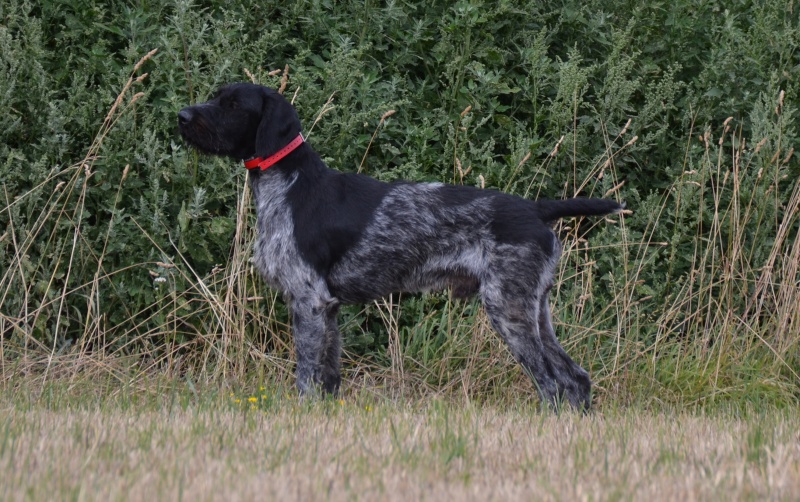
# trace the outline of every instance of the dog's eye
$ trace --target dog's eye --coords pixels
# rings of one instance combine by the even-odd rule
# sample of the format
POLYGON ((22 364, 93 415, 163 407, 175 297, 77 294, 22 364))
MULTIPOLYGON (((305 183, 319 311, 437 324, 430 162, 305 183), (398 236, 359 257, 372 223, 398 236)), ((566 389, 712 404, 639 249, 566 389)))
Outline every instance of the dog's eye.
POLYGON ((222 107, 229 109, 239 109, 240 107, 239 102, 235 99, 231 97, 227 97, 229 98, 222 99, 220 103, 222 107))

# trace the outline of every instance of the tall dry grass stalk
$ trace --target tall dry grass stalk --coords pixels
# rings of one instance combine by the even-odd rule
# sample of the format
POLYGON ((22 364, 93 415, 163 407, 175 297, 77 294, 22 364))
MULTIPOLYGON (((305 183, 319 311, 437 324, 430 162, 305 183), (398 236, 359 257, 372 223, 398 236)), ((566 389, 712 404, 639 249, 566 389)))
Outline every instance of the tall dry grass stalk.
MULTIPOLYGON (((752 149, 728 119, 723 123, 720 137, 715 146, 708 130, 700 139, 705 149, 700 158, 691 158, 697 169, 688 169, 689 159, 696 155, 689 144, 684 158, 684 174, 674 182, 650 226, 642 230, 643 239, 631 242, 624 218, 610 221, 619 224, 623 276, 611 277, 616 299, 592 313, 598 327, 611 317, 617 321, 616 332, 592 328, 593 320, 584 318, 583 301, 592 297, 594 257, 605 250, 591 249, 576 227, 565 224, 567 236, 558 284, 578 283, 583 291, 569 311, 580 322, 576 343, 589 336, 613 339, 613 359, 606 357, 598 379, 601 389, 610 382, 615 387, 625 386, 625 380, 663 381, 667 370, 674 385, 697 385, 705 390, 686 389, 688 398, 698 402, 731 392, 746 392, 736 386, 757 385, 794 396, 800 383, 797 354, 800 349, 800 287, 797 281, 800 258, 800 233, 798 229, 800 186, 783 172, 794 151, 780 148, 780 138, 764 138, 752 149), (690 270, 662 279, 676 284, 668 304, 653 304, 653 297, 637 293, 637 286, 646 283, 649 251, 670 246, 669 242, 657 242, 654 238, 660 225, 669 225, 688 203, 701 209, 699 221, 710 220, 709 228, 696 227, 690 270), (653 319, 656 331, 651 343, 640 335, 653 327, 642 325, 642 319, 653 319), (767 153, 761 152, 768 139, 777 149, 764 166, 767 153), (787 201, 780 200, 779 192, 794 186, 787 201), (647 375, 632 375, 630 370, 648 368, 647 375), (749 384, 736 379, 751 371, 749 384), (760 256, 765 241, 770 243, 766 256, 760 256), (772 380, 781 373, 786 379, 772 380), (771 221, 764 215, 775 215, 771 221)), ((602 176, 613 176, 614 185, 604 196, 618 192, 624 184, 613 162, 620 152, 637 140, 635 136, 613 154, 609 148, 606 160, 594 167, 591 176, 578 185, 578 191, 591 194, 602 176)), ((598 348, 597 353, 584 356, 591 361, 603 360, 604 353, 598 348)), ((621 138, 629 123, 612 143, 621 138)))
POLYGON ((367 146, 364 154, 358 168, 357 172, 361 173, 365 168, 367 156, 372 145, 380 129, 385 123, 387 119, 396 113, 396 110, 391 109, 387 111, 381 116, 377 126, 367 146))
MULTIPOLYGON (((85 199, 95 164, 105 139, 121 117, 134 108, 135 103, 145 95, 142 91, 131 94, 132 88, 145 80, 148 74, 136 75, 142 66, 156 54, 158 50, 152 50, 136 63, 131 74, 109 110, 85 156, 81 161, 61 171, 55 170, 40 184, 23 196, 12 201, 6 192, 4 211, 11 215, 10 207, 24 198, 33 196, 55 180, 60 179, 48 199, 48 210, 41 213, 23 241, 17 241, 14 230, 14 221, 10 221, 15 253, 10 266, 0 279, 0 306, 4 305, 10 295, 24 294, 25 311, 15 317, 3 313, 3 322, 10 325, 11 329, 24 337, 26 350, 29 346, 43 348, 41 342, 31 335, 31 327, 35 325, 44 311, 55 306, 55 323, 53 341, 44 371, 45 382, 57 349, 56 343, 68 296, 77 293, 68 289, 75 263, 83 244, 81 234, 85 199), (54 298, 43 295, 39 301, 39 307, 31 311, 27 309, 36 295, 36 285, 27 280, 23 259, 34 245, 42 245, 42 239, 51 244, 55 239, 55 232, 58 226, 54 224, 51 235, 41 235, 45 223, 53 219, 65 220, 70 224, 72 237, 70 246, 52 250, 58 256, 57 261, 66 265, 62 268, 57 268, 50 277, 49 284, 64 283, 60 293, 54 298)), ((97 294, 99 283, 111 274, 104 269, 103 264, 106 249, 105 245, 100 255, 93 258, 97 261, 97 271, 88 287, 86 307, 84 318, 84 335, 81 340, 80 351, 84 353, 86 339, 103 337, 103 319, 97 294)), ((124 172, 115 199, 113 211, 117 206, 126 172, 124 172)), ((106 243, 113 224, 111 220, 106 235, 106 243)), ((5 358, 3 358, 3 375, 6 375, 5 358)))

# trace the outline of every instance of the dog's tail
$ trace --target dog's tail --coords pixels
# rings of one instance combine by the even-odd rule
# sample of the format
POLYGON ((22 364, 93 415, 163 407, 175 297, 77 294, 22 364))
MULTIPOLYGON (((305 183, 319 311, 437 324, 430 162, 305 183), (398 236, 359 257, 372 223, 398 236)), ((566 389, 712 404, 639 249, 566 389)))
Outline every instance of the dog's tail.
POLYGON ((540 200, 536 201, 542 220, 546 222, 551 222, 564 217, 577 216, 595 216, 621 212, 626 207, 624 202, 620 203, 610 199, 590 198, 574 198, 563 200, 540 200))

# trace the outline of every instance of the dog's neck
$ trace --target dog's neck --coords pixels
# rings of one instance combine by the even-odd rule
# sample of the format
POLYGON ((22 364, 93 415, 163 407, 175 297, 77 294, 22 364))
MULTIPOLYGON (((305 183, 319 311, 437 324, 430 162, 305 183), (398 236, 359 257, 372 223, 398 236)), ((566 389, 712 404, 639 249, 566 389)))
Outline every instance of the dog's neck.
POLYGON ((258 184, 258 189, 264 192, 272 193, 276 190, 282 190, 286 188, 290 188, 299 201, 307 202, 314 199, 315 195, 320 189, 320 184, 324 185, 328 177, 336 172, 327 167, 319 156, 307 142, 301 142, 293 151, 272 167, 265 170, 257 168, 248 169, 248 177, 255 192, 258 184))
POLYGON ((266 158, 259 157, 247 160, 244 161, 244 166, 249 170, 258 169, 262 171, 267 169, 277 163, 288 155, 301 145, 304 141, 302 134, 298 134, 298 136, 287 145, 274 154, 266 158))

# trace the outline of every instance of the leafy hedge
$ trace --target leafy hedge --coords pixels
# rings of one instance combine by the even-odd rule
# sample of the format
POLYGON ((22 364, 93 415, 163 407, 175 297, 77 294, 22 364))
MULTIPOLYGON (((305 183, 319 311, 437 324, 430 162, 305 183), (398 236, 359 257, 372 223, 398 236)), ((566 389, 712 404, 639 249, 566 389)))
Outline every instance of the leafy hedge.
MULTIPOLYGON (((0 329, 4 342, 60 350, 77 341, 101 345, 94 333, 109 333, 102 343, 128 352, 176 341, 186 344, 205 333, 217 312, 201 301, 205 281, 221 299, 228 290, 218 271, 241 253, 247 238, 236 222, 246 173, 228 160, 201 157, 184 146, 176 131, 176 114, 183 106, 206 99, 220 84, 251 79, 277 87, 283 74, 272 72, 289 66, 288 87, 313 144, 334 169, 361 170, 381 179, 435 180, 484 186, 532 197, 613 194, 634 209, 623 224, 565 229, 570 238, 558 300, 564 324, 627 337, 648 348, 666 336, 704 333, 702 313, 682 309, 671 318, 667 307, 677 305, 697 275, 699 259, 715 278, 704 291, 713 297, 725 288, 723 261, 741 259, 724 253, 733 242, 748 254, 738 301, 725 307, 744 316, 752 314, 749 298, 757 292, 760 267, 767 263, 781 234, 789 249, 797 234, 797 219, 783 213, 792 200, 800 167, 788 149, 797 143, 796 108, 800 78, 800 16, 792 2, 714 2, 548 1, 454 2, 353 1, 269 2, 210 1, 138 2, 67 0, 34 2, 11 0, 0 6, 0 271, 0 329), (139 58, 158 49, 142 66, 106 132, 103 122, 139 58), (757 215, 740 227, 721 210, 735 206, 753 209, 757 215), (740 188, 717 190, 739 162, 748 169, 735 175, 740 188), (720 242, 708 259, 697 254, 702 239, 720 242), (607 307, 626 297, 625 321, 607 307), (588 254, 579 239, 588 235, 595 250, 588 254)), ((385 355, 387 336, 382 313, 354 308, 345 312, 350 352, 357 355, 385 355)), ((267 333, 286 330, 282 305, 263 300, 242 321, 242 330, 276 350, 267 333)), ((406 300, 398 324, 418 327, 428 312, 451 308, 445 295, 406 300)), ((593 335, 579 340, 583 362, 598 350, 606 357, 620 346, 593 335)), ((243 263, 242 298, 264 296, 263 287, 243 263)), ((796 356, 779 371, 790 380, 798 362, 796 356)))

